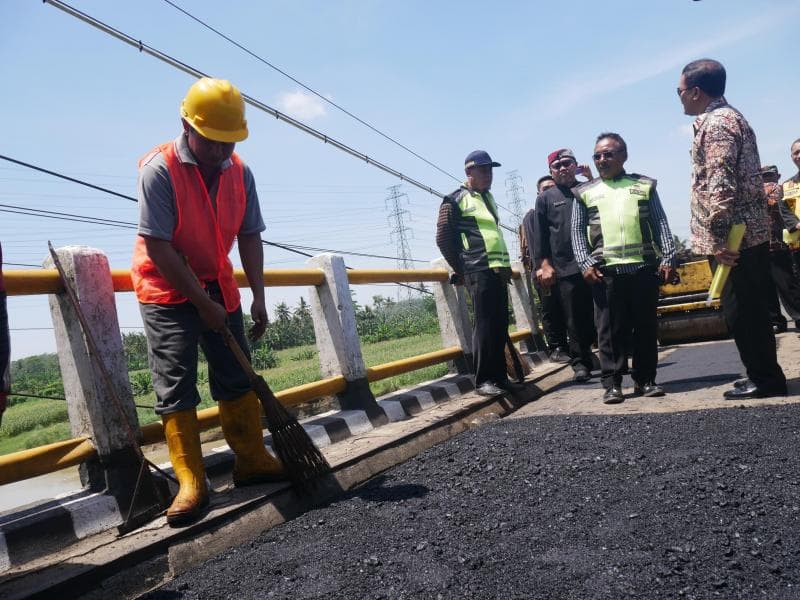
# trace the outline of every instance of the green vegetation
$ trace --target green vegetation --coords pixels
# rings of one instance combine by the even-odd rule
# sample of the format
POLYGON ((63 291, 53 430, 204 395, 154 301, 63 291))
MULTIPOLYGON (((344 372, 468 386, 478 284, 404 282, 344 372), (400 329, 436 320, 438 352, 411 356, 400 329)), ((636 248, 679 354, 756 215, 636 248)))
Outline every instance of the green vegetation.
MULTIPOLYGON (((433 299, 426 298, 396 303, 390 299, 376 296, 371 307, 355 306, 365 365, 373 366, 441 349, 441 344, 433 299)), ((253 363, 275 392, 321 379, 321 373, 307 304, 302 299, 294 312, 284 305, 276 306, 268 332, 272 331, 270 339, 284 346, 278 349, 260 341, 253 349, 253 363), (311 339, 302 344, 295 343, 306 339, 311 339)), ((12 396, 0 428, 0 455, 71 438, 65 401, 12 396)), ((15 391, 28 394, 63 397, 63 388, 56 354, 45 354, 21 359, 12 363, 12 384, 15 391)), ((144 333, 123 334, 123 344, 129 369, 129 375, 140 424, 144 425, 158 420, 152 408, 156 400, 147 366, 147 348, 144 333)), ((447 373, 447 364, 439 364, 370 384, 376 396, 442 376, 447 373)), ((208 385, 207 365, 201 361, 198 370, 198 387, 201 397, 201 408, 212 406, 208 385)))

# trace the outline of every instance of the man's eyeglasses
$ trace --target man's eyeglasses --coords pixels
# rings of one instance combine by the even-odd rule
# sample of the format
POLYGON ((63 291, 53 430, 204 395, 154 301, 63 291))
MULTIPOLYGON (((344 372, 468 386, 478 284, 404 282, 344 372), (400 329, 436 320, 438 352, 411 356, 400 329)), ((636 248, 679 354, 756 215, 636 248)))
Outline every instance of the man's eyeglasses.
POLYGON ((562 168, 567 168, 572 165, 577 163, 571 159, 564 159, 566 160, 557 161, 550 164, 550 169, 554 170, 558 170, 562 168))
POLYGON ((676 87, 677 94, 679 98, 682 97, 682 94, 687 91, 693 88, 682 88, 678 87, 677 89, 676 87))
POLYGON ((605 151, 594 153, 592 156, 593 160, 597 161, 602 158, 609 159, 613 159, 617 155, 622 153, 624 151, 618 150, 620 151, 605 151))

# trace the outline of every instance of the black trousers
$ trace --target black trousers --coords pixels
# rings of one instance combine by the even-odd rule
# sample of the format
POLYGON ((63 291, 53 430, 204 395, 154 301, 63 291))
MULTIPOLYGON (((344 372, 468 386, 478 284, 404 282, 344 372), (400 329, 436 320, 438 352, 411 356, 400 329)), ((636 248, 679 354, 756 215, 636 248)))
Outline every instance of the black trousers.
POLYGON ((791 319, 795 321, 800 321, 800 282, 797 278, 792 253, 787 250, 770 251, 770 270, 774 284, 774 292, 769 294, 769 307, 771 324, 781 327, 786 326, 786 320, 781 311, 780 302, 782 302, 791 319))
POLYGON ((543 289, 534 277, 534 287, 536 290, 540 301, 541 311, 540 317, 549 352, 553 352, 557 348, 561 348, 565 349, 568 347, 567 338, 567 327, 561 301, 561 297, 558 286, 551 286, 549 294, 545 294, 543 289))
POLYGON ((569 336, 569 348, 572 359, 571 364, 574 370, 583 367, 591 372, 593 366, 591 345, 595 336, 593 297, 591 287, 586 283, 580 273, 569 276, 558 278, 558 287, 569 336))
POLYGON ((621 384, 627 361, 627 352, 631 353, 633 358, 631 374, 635 382, 643 384, 655 380, 658 356, 657 341, 657 305, 660 280, 655 268, 647 266, 631 274, 616 274, 607 269, 603 271, 604 277, 602 282, 592 285, 601 369, 601 381, 605 388, 621 384))
POLYGON ((492 270, 488 269, 474 273, 465 274, 465 283, 472 300, 474 317, 472 342, 473 346, 473 356, 476 387, 487 382, 504 382, 508 379, 506 370, 504 348, 509 325, 508 314, 508 296, 507 285, 501 277, 492 270))
MULTIPOLYGON (((786 378, 777 361, 775 336, 771 328, 768 297, 764 292, 773 285, 770 274, 770 261, 768 243, 760 245, 742 250, 736 266, 731 269, 730 275, 721 295, 722 308, 729 328, 733 333, 735 342, 748 377, 763 391, 770 393, 786 393, 786 378)), ((714 260, 710 258, 712 270, 716 267, 714 260)))

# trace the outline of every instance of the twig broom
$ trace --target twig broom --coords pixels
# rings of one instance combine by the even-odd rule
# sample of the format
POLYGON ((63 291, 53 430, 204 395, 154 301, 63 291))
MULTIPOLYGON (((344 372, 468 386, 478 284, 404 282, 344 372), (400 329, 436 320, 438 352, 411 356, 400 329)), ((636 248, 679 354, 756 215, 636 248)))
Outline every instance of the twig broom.
POLYGON ((268 429, 272 436, 275 450, 282 462, 291 481, 299 488, 306 489, 312 480, 329 472, 331 467, 297 419, 281 404, 262 377, 256 373, 229 328, 225 326, 221 333, 225 342, 234 355, 247 376, 253 389, 260 400, 266 419, 268 429))

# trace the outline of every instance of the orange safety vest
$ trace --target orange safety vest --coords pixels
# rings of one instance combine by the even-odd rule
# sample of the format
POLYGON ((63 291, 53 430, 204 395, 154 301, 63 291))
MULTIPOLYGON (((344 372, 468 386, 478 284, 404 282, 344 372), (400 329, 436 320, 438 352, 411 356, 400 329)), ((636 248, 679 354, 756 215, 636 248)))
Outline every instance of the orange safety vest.
MULTIPOLYGON (((174 249, 184 257, 205 288, 205 282, 217 280, 221 290, 226 310, 233 313, 241 304, 238 287, 233 274, 233 266, 228 256, 244 217, 246 201, 242 162, 236 153, 231 156, 232 165, 220 173, 216 199, 217 207, 215 211, 198 166, 180 162, 173 141, 157 147, 139 162, 139 168, 159 151, 164 156, 175 195, 176 222, 171 243, 174 249)), ((161 274, 147 253, 143 236, 137 236, 134 248, 131 278, 138 301, 147 304, 178 304, 188 301, 161 274)))

